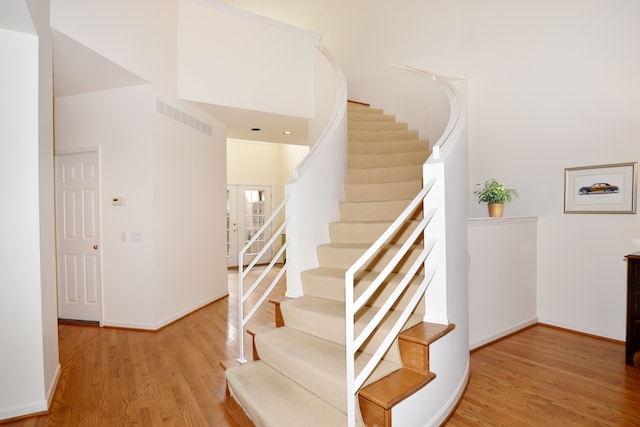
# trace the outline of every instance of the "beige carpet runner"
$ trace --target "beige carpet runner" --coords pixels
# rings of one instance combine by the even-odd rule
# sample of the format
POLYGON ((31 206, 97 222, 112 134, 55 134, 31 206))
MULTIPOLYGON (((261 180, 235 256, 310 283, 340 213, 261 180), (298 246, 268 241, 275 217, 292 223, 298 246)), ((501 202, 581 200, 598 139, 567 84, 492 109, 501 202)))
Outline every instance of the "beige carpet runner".
MULTIPOLYGON (((230 392, 257 426, 279 427, 288 426, 346 426, 346 415, 344 295, 345 272, 388 227, 422 188, 422 165, 430 154, 428 141, 418 139, 417 132, 407 130, 406 124, 396 122, 394 117, 364 105, 350 102, 348 108, 349 167, 345 187, 345 201, 340 202, 341 221, 329 224, 331 243, 317 247, 319 267, 302 273, 303 297, 283 301, 281 305, 285 326, 256 333, 255 344, 260 360, 227 369, 226 376, 230 392)), ((372 261, 357 278, 355 292, 357 297, 392 256, 413 229, 414 224, 410 223, 386 245, 384 253, 372 261)), ((356 333, 362 329, 400 280, 393 273, 381 289, 358 315, 356 333)), ((356 362, 357 372, 371 356, 399 313, 391 310, 380 330, 361 347, 356 362)), ((396 343, 387 353, 368 381, 372 382, 400 368, 402 364, 396 343)), ((415 313, 405 327, 413 326, 422 320, 422 313, 415 313)), ((394 308, 403 309, 412 293, 410 289, 394 308)), ((408 262, 402 262, 395 273, 403 272, 408 262)), ((417 275, 411 288, 416 287, 423 277, 417 275)))

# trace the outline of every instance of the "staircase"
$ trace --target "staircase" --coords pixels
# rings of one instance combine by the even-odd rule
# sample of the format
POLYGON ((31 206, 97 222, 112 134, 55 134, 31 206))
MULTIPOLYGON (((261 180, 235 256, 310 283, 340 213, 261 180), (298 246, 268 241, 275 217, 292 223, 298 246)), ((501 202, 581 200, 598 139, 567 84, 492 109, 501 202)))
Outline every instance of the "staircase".
MULTIPOLYGON (((228 390, 257 426, 347 426, 345 347, 345 273, 390 225, 422 189, 422 166, 430 153, 428 141, 418 139, 417 132, 407 130, 407 124, 395 122, 395 117, 365 105, 349 102, 348 107, 349 166, 345 188, 345 201, 340 202, 340 221, 330 224, 330 243, 316 247, 319 267, 301 273, 304 297, 276 301, 276 317, 273 327, 251 332, 254 340, 254 361, 239 365, 225 363, 228 390)), ((424 304, 420 303, 403 326, 403 330, 385 354, 358 394, 360 410, 359 424, 370 426, 390 426, 392 407, 436 377, 429 370, 428 345, 454 328, 452 326, 423 323, 424 304)), ((355 297, 360 296, 390 261, 424 216, 420 205, 400 230, 386 241, 382 251, 364 266, 355 279, 355 297)), ((357 373, 374 354, 425 278, 421 268, 383 319, 379 328, 359 347, 354 367, 357 373)), ((402 261, 398 263, 356 317, 355 332, 361 331, 400 284, 410 265, 422 250, 423 244, 415 244, 402 261)))

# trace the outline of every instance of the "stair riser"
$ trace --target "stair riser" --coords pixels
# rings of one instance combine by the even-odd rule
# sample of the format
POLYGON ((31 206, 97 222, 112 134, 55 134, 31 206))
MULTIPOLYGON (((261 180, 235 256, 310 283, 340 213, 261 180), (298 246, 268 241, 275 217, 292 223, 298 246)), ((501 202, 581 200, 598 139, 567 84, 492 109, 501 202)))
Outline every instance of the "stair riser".
POLYGON ((413 181, 409 182, 400 182, 372 184, 345 184, 345 200, 349 202, 374 201, 381 201, 399 199, 411 200, 418 194, 422 187, 422 181, 413 181))
MULTIPOLYGON (((344 307, 336 301, 330 301, 319 298, 306 296, 292 300, 284 301, 281 306, 285 324, 301 332, 324 339, 344 346, 345 338, 344 307), (336 311, 322 306, 340 305, 342 310, 336 311), (312 306, 319 303, 324 310, 312 306)), ((373 355, 400 316, 400 312, 393 311, 385 318, 379 328, 373 335, 359 350, 366 354, 373 355)), ((378 308, 364 307, 355 325, 355 335, 359 334, 373 317, 378 308)), ((399 343, 395 342, 384 356, 385 360, 400 366, 402 362, 398 348, 399 343)), ((421 321, 421 316, 415 316, 408 322, 406 327, 413 326, 421 321)))
MULTIPOLYGON (((390 201, 370 202, 344 202, 340 203, 340 213, 342 221, 382 221, 395 220, 399 214, 403 212, 409 204, 410 200, 394 200, 390 201)), ((422 215, 422 211, 418 208, 408 219, 420 219, 422 215)))
POLYGON ((348 141, 377 141, 400 140, 417 140, 419 136, 418 131, 407 131, 393 130, 389 131, 349 130, 348 133, 348 141))
MULTIPOLYGON (((344 276, 338 277, 326 275, 322 275, 319 271, 310 270, 302 273, 301 277, 304 294, 306 295, 329 299, 344 302, 345 293, 344 290, 344 276)), ((397 276, 395 279, 380 287, 368 302, 368 305, 375 307, 380 307, 397 287, 401 276, 397 276)), ((415 289, 423 282, 425 276, 419 275, 412 279, 407 290, 394 306, 394 310, 404 310, 407 306, 411 296, 415 293, 415 289)), ((360 296, 364 290, 368 288, 371 284, 373 279, 356 279, 354 293, 356 297, 360 296)), ((423 314, 423 306, 419 305, 417 311, 423 314)))
POLYGON ((405 152, 407 153, 385 154, 353 154, 349 155, 348 166, 350 168, 373 168, 388 167, 403 166, 422 165, 427 159, 430 153, 424 152, 405 152))
POLYGON ((414 166, 378 168, 356 169, 348 169, 347 174, 347 183, 381 183, 422 180, 422 165, 416 165, 414 166))
POLYGON ((348 122, 349 126, 357 122, 395 122, 395 116, 391 115, 387 115, 379 113, 372 113, 364 112, 348 111, 348 122))
MULTIPOLYGON (((348 126, 348 131, 359 131, 363 130, 370 131, 407 131, 407 124, 393 121, 383 121, 373 120, 371 121, 349 121, 348 126)), ((385 117, 379 115, 377 117, 385 117)))
MULTIPOLYGON (((317 247, 318 260, 321 267, 340 269, 348 269, 364 254, 365 250, 359 248, 343 247, 338 247, 327 245, 322 245, 317 247)), ((390 247, 373 258, 363 266, 363 270, 380 272, 390 262, 392 258, 397 252, 397 247, 390 247)), ((412 250, 404 258, 393 270, 395 272, 407 272, 411 265, 419 255, 420 250, 412 250)))
POLYGON ((382 109, 377 108, 373 108, 367 105, 352 103, 347 103, 347 110, 348 114, 355 113, 361 114, 380 115, 384 115, 382 109))
POLYGON ((428 140, 402 140, 398 141, 375 141, 363 142, 353 141, 348 143, 348 154, 389 154, 403 152, 418 152, 425 151, 430 152, 429 144, 428 140))
MULTIPOLYGON (((388 228, 391 224, 391 220, 387 222, 361 222, 353 223, 337 222, 329 224, 331 240, 334 243, 358 243, 371 244, 377 240, 388 228)), ((386 243, 401 243, 405 241, 415 229, 418 225, 418 221, 412 221, 399 229, 386 243)))

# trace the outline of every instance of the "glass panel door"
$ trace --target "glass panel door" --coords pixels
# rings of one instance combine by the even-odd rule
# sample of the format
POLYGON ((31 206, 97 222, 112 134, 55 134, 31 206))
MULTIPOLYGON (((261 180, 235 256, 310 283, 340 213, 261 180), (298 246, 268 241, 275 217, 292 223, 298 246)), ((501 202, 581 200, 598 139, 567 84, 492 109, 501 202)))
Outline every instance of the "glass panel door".
MULTIPOLYGON (((238 266, 238 253, 257 233, 271 214, 272 206, 271 186, 257 186, 229 185, 227 193, 227 245, 228 267, 234 267, 238 266)), ((271 237, 272 231, 270 226, 268 229, 253 242, 247 251, 244 260, 245 264, 251 262, 259 253, 271 237)), ((257 263, 268 263, 273 255, 270 248, 257 263)))

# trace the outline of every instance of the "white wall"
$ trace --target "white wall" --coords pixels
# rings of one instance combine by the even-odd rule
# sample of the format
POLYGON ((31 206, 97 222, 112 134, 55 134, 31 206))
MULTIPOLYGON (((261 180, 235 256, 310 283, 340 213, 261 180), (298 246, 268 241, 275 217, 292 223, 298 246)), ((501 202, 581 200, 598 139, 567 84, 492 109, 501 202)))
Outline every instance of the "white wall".
POLYGON ((300 117, 313 118, 314 110, 313 76, 315 47, 319 41, 318 34, 227 7, 214 2, 179 0, 178 5, 178 51, 179 93, 182 98, 212 104, 300 117))
POLYGON ((637 215, 563 215, 563 173, 565 167, 636 161, 640 161, 640 145, 636 141, 640 128, 637 103, 640 93, 636 78, 640 71, 639 40, 640 3, 624 0, 600 1, 580 0, 529 2, 460 0, 447 2, 431 0, 406 0, 400 3, 356 1, 347 4, 336 2, 311 28, 323 34, 323 43, 336 55, 351 85, 365 75, 367 64, 414 64, 435 72, 468 80, 470 180, 469 185, 470 217, 486 216, 486 208, 476 203, 473 194, 476 184, 493 177, 520 191, 520 197, 506 207, 506 216, 539 216, 538 316, 540 321, 616 339, 624 339, 625 285, 623 255, 639 249, 640 220, 637 215), (603 232, 588 232, 584 230, 607 230, 603 232))
POLYGON ((176 20, 177 0, 138 0, 134 2, 114 1, 51 0, 51 27, 56 29, 134 74, 154 84, 154 94, 164 98, 169 94, 176 94, 177 51, 176 20))
POLYGON ((50 36, 47 32, 48 2, 27 2, 20 0, 11 0, 0 5, 0 55, 3 65, 0 69, 0 85, 3 95, 0 101, 0 138, 3 154, 0 158, 0 178, 3 183, 3 194, 6 201, 0 225, 3 237, 0 244, 0 375, 2 382, 0 389, 0 420, 45 410, 59 374, 57 331, 55 256, 53 217, 53 175, 51 101, 51 74, 50 36))
POLYGON ((154 324, 153 294, 154 290, 153 276, 154 220, 152 206, 153 196, 152 132, 151 111, 152 99, 150 85, 137 86, 59 98, 55 99, 56 117, 56 154, 89 147, 99 147, 100 175, 101 256, 103 300, 103 321, 105 325, 152 328, 154 324), (111 199, 114 195, 126 198, 124 206, 112 206, 111 199), (142 233, 142 242, 133 242, 130 235, 134 232, 142 233), (123 231, 127 240, 122 242, 123 231))
POLYGON ((537 322, 537 218, 527 217, 506 217, 504 218, 476 218, 468 220, 469 270, 469 341, 471 349, 481 346, 529 325, 537 322))
MULTIPOLYGON (((225 128, 222 123, 178 98, 177 51, 177 1, 138 0, 134 3, 105 1, 89 3, 77 0, 54 0, 52 7, 52 27, 140 78, 149 81, 149 85, 86 94, 72 109, 81 109, 82 102, 87 102, 87 122, 98 122, 102 130, 108 123, 121 125, 119 129, 105 129, 104 136, 94 135, 105 149, 103 168, 103 196, 123 195, 127 201, 125 206, 103 208, 106 214, 113 214, 103 228, 107 254, 103 255, 105 289, 114 290, 104 300, 105 324, 156 329, 226 293, 225 199, 226 183, 225 128), (158 100, 209 126, 210 132, 203 132, 191 126, 154 113, 158 100), (131 242, 132 232, 140 233, 143 242, 131 242), (100 102, 120 109, 99 108, 100 102), (121 238, 123 231, 128 239, 124 243, 121 238)), ((85 126, 67 115, 66 129, 59 129, 61 135, 72 134, 85 126)))
POLYGON ((226 164, 225 125, 185 106, 184 111, 213 126, 212 134, 203 133, 154 113, 153 150, 153 216, 154 266, 153 280, 155 303, 155 326, 160 327, 220 297, 227 295, 226 216, 226 164))
POLYGON ((269 143, 267 142, 227 139, 227 183, 232 184, 254 184, 269 185, 273 187, 273 208, 275 209, 284 197, 284 186, 291 179, 294 169, 309 151, 308 147, 293 145, 269 143))
POLYGON ((54 149, 53 109, 52 100, 53 95, 52 62, 52 39, 49 25, 50 11, 49 1, 28 0, 27 4, 37 32, 39 41, 38 54, 39 58, 38 87, 39 96, 38 103, 39 166, 40 206, 40 249, 43 339, 44 363, 44 376, 46 396, 49 403, 53 395, 61 369, 58 354, 58 328, 57 321, 58 315, 55 240, 55 198, 53 153, 54 149))

